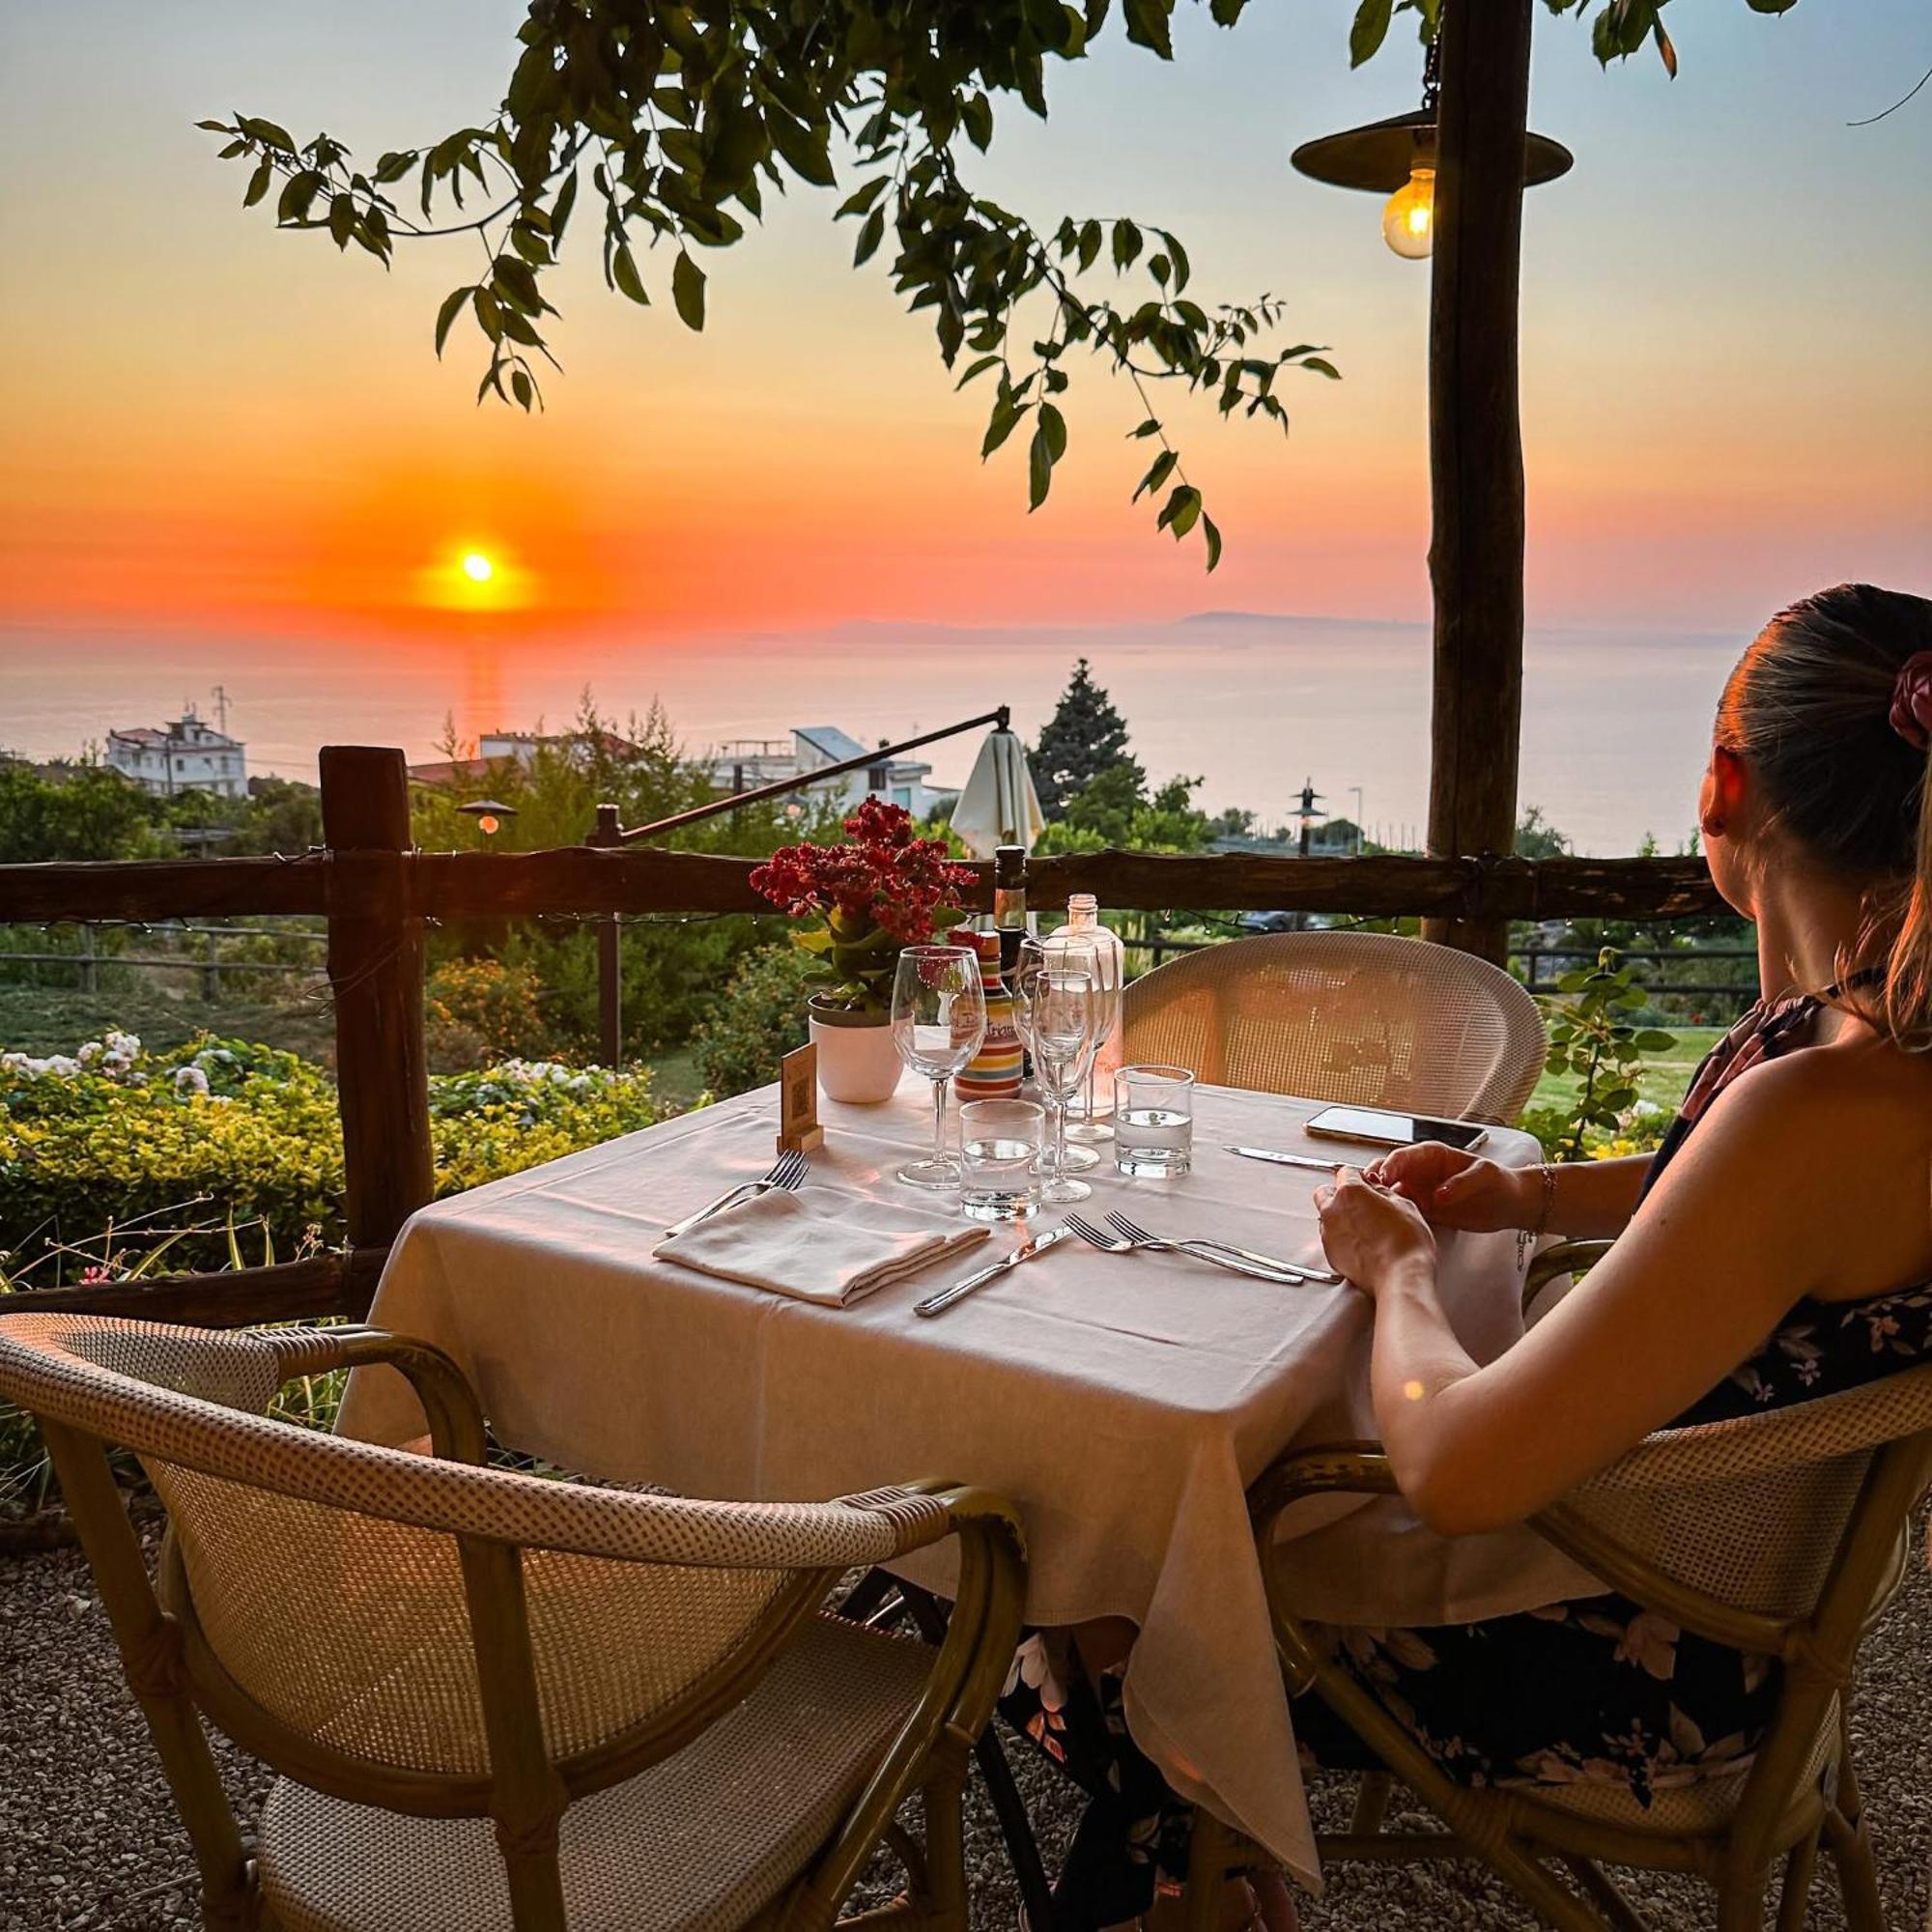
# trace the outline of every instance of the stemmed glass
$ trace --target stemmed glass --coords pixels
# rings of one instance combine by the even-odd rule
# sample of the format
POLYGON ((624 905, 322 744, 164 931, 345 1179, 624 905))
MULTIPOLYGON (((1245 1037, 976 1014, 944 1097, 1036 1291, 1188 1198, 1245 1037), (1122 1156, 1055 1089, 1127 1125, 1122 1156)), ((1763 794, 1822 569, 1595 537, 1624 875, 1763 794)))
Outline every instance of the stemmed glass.
POLYGON ((1119 1029, 1122 1003, 1122 954, 1114 948, 1065 940, 1061 943, 1077 945, 1093 958, 1095 982, 1095 1018, 1094 1045, 1081 1089, 1074 1098, 1068 1135, 1075 1144, 1073 1165, 1078 1169, 1098 1164, 1100 1158, 1092 1148, 1114 1139, 1114 1128, 1098 1116, 1104 1111, 1096 1096, 1096 1072, 1103 1050, 1119 1029))
POLYGON ((901 951, 895 971, 892 1006, 893 1041, 903 1065, 931 1081, 934 1105, 934 1132, 931 1157, 898 1169, 897 1179, 912 1185, 935 1189, 959 1186, 963 1173, 960 1162, 947 1151, 944 1122, 947 1083, 978 1054, 985 1034, 986 1016, 980 959, 971 947, 916 944, 901 951))
POLYGON ((1053 1117, 1053 1139, 1042 1172, 1041 1202, 1064 1206, 1090 1198, 1091 1185, 1072 1177, 1067 1167, 1066 1105, 1084 1079, 1094 1052, 1099 995, 1099 969, 1091 946, 1046 945, 1030 938, 1023 943, 1012 974, 1016 1027, 1033 1057, 1035 1071, 1053 1117))

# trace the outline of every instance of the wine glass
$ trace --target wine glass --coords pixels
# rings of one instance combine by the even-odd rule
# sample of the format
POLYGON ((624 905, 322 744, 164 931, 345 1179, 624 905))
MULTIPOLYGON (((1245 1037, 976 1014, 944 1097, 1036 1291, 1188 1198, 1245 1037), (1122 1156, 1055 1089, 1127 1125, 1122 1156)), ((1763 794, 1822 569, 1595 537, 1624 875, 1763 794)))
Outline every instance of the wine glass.
POLYGON ((1069 1133, 1071 1165, 1077 1170, 1099 1163, 1100 1156, 1093 1151, 1094 1146, 1114 1140, 1114 1128, 1101 1118, 1107 1107, 1096 1094, 1096 1077, 1103 1051, 1120 1028, 1122 1008, 1123 955, 1117 943, 1104 945, 1072 939, 1066 927, 1057 936, 1063 945, 1073 944, 1091 952, 1094 964, 1096 1000, 1095 1037, 1082 1088, 1072 1100, 1069 1133))
POLYGON ((1084 1079, 1093 1052, 1099 996, 1099 970, 1089 947, 1046 946, 1031 938, 1023 944, 1013 973, 1016 1025, 1034 1059, 1035 1071, 1053 1117, 1053 1139, 1042 1172, 1041 1202, 1057 1205, 1072 1204, 1091 1197, 1091 1185, 1072 1177, 1067 1167, 1066 1104, 1084 1079))
POLYGON ((898 1169, 897 1179, 926 1189, 955 1187, 962 1181, 962 1166, 946 1149, 944 1119, 947 1082, 973 1060, 984 1038, 986 1013, 979 955, 969 947, 931 944, 908 946, 900 953, 895 975, 891 1019, 894 1043, 903 1065, 931 1081, 934 1105, 933 1150, 929 1158, 898 1169))

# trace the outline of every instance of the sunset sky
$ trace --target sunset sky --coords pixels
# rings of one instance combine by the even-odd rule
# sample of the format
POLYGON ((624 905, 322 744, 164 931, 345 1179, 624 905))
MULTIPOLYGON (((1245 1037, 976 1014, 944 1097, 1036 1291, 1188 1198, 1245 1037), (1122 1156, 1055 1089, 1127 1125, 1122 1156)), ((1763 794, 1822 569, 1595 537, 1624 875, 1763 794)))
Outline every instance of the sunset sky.
MULTIPOLYGON (((470 270, 464 242, 401 245, 395 272, 239 208, 244 178, 191 123, 237 107, 341 137, 367 158, 484 115, 502 88, 521 8, 504 0, 346 0, 309 11, 246 1, 11 0, 0 22, 0 244, 10 288, 0 559, 0 654, 53 632, 442 640, 476 628, 554 650, 583 637, 731 634, 915 620, 959 625, 1157 620, 1209 608, 1404 619, 1426 612, 1425 270, 1383 249, 1375 201, 1305 182, 1286 162, 1296 141, 1414 104, 1419 60, 1402 26, 1371 68, 1348 71, 1346 0, 1258 1, 1233 34, 1183 5, 1171 67, 1109 35, 1093 60, 1050 71, 1051 124, 1007 107, 982 184, 1034 214, 1132 213, 1184 236, 1202 298, 1283 297, 1292 339, 1327 343, 1346 380, 1287 379, 1293 436, 1199 415, 1186 453, 1229 541, 1215 579, 1130 507, 1138 407, 1097 368, 1076 372, 1070 455, 1045 509, 1026 515, 1023 439, 981 468, 982 393, 952 396, 924 323, 898 313, 880 261, 855 274, 833 194, 800 186, 733 250, 709 253, 711 325, 701 338, 602 291, 590 216, 553 290, 562 361, 540 419, 473 405, 479 338, 460 328, 440 367, 429 344, 438 298, 470 270), (492 594, 451 599, 467 551, 497 563, 492 594)), ((1673 10, 1683 75, 1672 84, 1650 54, 1605 74, 1576 21, 1539 15, 1533 122, 1577 151, 1574 175, 1528 197, 1523 281, 1533 617, 1544 624, 1749 627, 1785 597, 1851 575, 1925 585, 1932 476, 1932 90, 1878 126, 1855 129, 1932 64, 1932 17, 1920 0, 1807 1, 1777 20, 1709 0, 1673 10)))

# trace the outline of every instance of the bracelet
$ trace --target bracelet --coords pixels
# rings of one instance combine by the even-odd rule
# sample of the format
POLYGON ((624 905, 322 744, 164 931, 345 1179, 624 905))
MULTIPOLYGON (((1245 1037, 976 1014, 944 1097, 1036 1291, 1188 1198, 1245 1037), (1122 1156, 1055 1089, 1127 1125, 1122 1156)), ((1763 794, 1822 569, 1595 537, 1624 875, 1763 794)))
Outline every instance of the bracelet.
POLYGON ((1541 1208, 1534 1227, 1518 1230, 1517 1238, 1517 1258, 1519 1269, 1525 1266, 1534 1243, 1548 1233, 1555 1204, 1556 1175, 1554 1166, 1548 1163, 1540 1163, 1536 1171, 1540 1179, 1541 1208))

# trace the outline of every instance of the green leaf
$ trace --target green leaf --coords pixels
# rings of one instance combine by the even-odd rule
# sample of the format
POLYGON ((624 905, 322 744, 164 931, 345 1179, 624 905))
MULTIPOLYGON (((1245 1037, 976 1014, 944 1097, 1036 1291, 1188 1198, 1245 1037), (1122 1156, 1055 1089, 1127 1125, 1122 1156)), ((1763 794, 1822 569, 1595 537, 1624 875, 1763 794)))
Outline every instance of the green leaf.
POLYGON ((1003 358, 997 355, 984 355, 970 364, 955 384, 955 390, 961 389, 985 371, 1000 364, 1003 358))
POLYGON ((831 186, 837 184, 829 155, 829 136, 826 130, 810 128, 792 119, 780 107, 772 105, 765 114, 765 128, 772 145, 795 174, 816 185, 831 186))
POLYGON ((1641 1053, 1662 1053, 1672 1050, 1677 1044, 1676 1037, 1668 1032, 1654 1029, 1638 1030, 1632 1043, 1635 1050, 1641 1053))
POLYGON ((1668 76, 1674 80, 1678 74, 1678 58, 1673 44, 1662 21, 1660 17, 1652 23, 1652 37, 1668 76))
POLYGON ((890 184, 891 177, 882 175, 866 183, 846 199, 836 212, 835 218, 867 213, 890 184))
POLYGON ((877 249, 883 237, 884 221, 883 210, 875 208, 867 215, 862 226, 854 250, 853 264, 855 268, 863 265, 877 249))
POLYGON ((576 198, 580 180, 577 168, 573 166, 557 191, 550 213, 551 234, 553 251, 560 245, 576 198))
POLYGON ((1361 0, 1350 28, 1350 48, 1351 68, 1360 67, 1380 48, 1387 35, 1393 12, 1393 0, 1361 0))
POLYGON ((1099 253, 1103 240, 1102 224, 1096 219, 1089 219, 1081 227, 1078 240, 1078 266, 1081 272, 1085 272, 1092 268, 1099 253))
POLYGON ((1144 420, 1139 426, 1129 433, 1129 440, 1142 439, 1158 435, 1161 430, 1161 423, 1156 419, 1151 417, 1144 420))
POLYGON ((611 266, 612 276, 618 290, 633 301, 640 305, 649 305, 649 298, 633 254, 627 242, 620 242, 612 253, 611 266))
POLYGON ((1217 566, 1222 554, 1222 539, 1218 528, 1210 518, 1204 513, 1201 518, 1207 551, 1207 570, 1211 573, 1217 566))
POLYGON ((355 220, 355 207, 352 196, 346 193, 338 193, 331 200, 328 216, 328 226, 331 237, 340 250, 345 248, 354 231, 355 220))
POLYGON ((991 413, 981 451, 982 461, 999 448, 1028 412, 1026 409, 1004 399, 996 404, 991 413))
POLYGON ((1158 455, 1133 494, 1132 501, 1137 501, 1142 495, 1157 492, 1172 473, 1179 460, 1177 452, 1167 448, 1158 455))
POLYGON ((680 251, 673 265, 672 289, 674 304, 680 317, 692 330, 700 331, 704 326, 705 273, 689 255, 680 251))
POLYGON ((1042 420, 1036 429, 1029 451, 1030 512, 1037 509, 1047 497, 1050 486, 1053 458, 1051 443, 1042 420))
POLYGON ((1112 256, 1115 268, 1122 271, 1131 265, 1141 252, 1143 242, 1140 230, 1132 221, 1122 219, 1114 223, 1112 256))
POLYGON ((454 290, 445 298, 438 313, 435 333, 435 348, 438 358, 441 356, 448 332, 457 315, 474 293, 474 285, 465 285, 454 290))
POLYGON ((390 185, 406 176, 415 163, 416 156, 413 151, 392 151, 383 155, 379 159, 374 176, 375 183, 380 185, 390 185))
POLYGON ((1324 358, 1318 356, 1312 356, 1302 359, 1300 366, 1337 381, 1341 380, 1340 372, 1335 366, 1324 358))
POLYGON ((1172 492, 1157 521, 1157 527, 1169 527, 1177 541, 1185 535, 1200 516, 1202 501, 1199 490, 1182 483, 1172 492))
POLYGON ((1052 404, 1043 402, 1039 407, 1038 417, 1040 432, 1046 437, 1052 461, 1057 463, 1065 456, 1067 440, 1066 427, 1060 411, 1052 404))
POLYGON ((252 175, 244 194, 243 208, 254 206, 262 200, 273 179, 275 170, 272 161, 265 156, 260 162, 252 175))
POLYGON ((527 412, 531 409, 534 395, 534 386, 530 378, 522 368, 512 370, 511 383, 516 401, 527 412))
POLYGON ((969 139, 980 153, 988 151, 993 131, 993 114, 990 102, 983 93, 976 92, 963 99, 960 106, 960 118, 969 139))
POLYGON ((1123 11, 1129 41, 1153 50, 1163 60, 1171 60, 1173 56, 1169 19, 1173 0, 1124 0, 1123 11))

